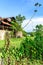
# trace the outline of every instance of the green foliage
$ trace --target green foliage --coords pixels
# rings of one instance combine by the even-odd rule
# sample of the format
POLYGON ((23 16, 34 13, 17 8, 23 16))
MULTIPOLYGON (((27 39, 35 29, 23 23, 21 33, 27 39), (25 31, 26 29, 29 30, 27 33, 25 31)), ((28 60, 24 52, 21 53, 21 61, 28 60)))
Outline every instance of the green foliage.
POLYGON ((43 61, 43 26, 41 25, 37 25, 36 28, 35 40, 35 44, 37 45, 38 54, 37 52, 38 57, 36 58, 40 58, 41 55, 43 61))
POLYGON ((31 59, 39 59, 43 60, 43 26, 41 25, 37 25, 36 28, 35 37, 32 41, 32 39, 28 39, 28 37, 26 37, 25 41, 24 39, 21 45, 22 48, 21 49, 23 48, 24 52, 23 54, 26 58, 27 57, 31 59))
POLYGON ((23 42, 21 45, 21 49, 25 50, 24 51, 23 53, 24 57, 30 58, 28 57, 32 58, 31 57, 32 50, 31 52, 32 49, 32 46, 33 42, 30 38, 30 40, 26 37, 25 41, 24 39, 23 42))
POLYGON ((26 33, 23 29, 22 32, 24 37, 28 36, 27 35, 27 31, 26 33))
POLYGON ((39 6, 39 7, 43 5, 37 2, 36 4, 35 2, 35 6, 39 6))
POLYGON ((19 30, 17 29, 19 26, 20 25, 16 22, 12 21, 11 23, 12 25, 12 29, 15 30, 19 30))
POLYGON ((11 28, 12 30, 11 35, 12 37, 16 37, 16 32, 18 31, 22 31, 22 29, 20 25, 19 26, 18 22, 16 22, 12 21, 11 24, 12 24, 11 28))
POLYGON ((23 21, 24 19, 25 21, 25 16, 21 16, 21 15, 20 13, 17 17, 16 15, 16 20, 19 24, 20 26, 23 21))
MULTIPOLYGON (((21 62, 22 64, 26 64, 25 61, 23 62, 23 59, 26 59, 27 63, 29 63, 31 65, 31 64, 35 64, 37 62, 38 64, 41 64, 41 63, 39 63, 39 61, 38 60, 43 61, 43 26, 42 25, 37 25, 35 30, 35 36, 34 39, 31 38, 30 39, 27 37, 21 43, 19 48, 15 48, 15 46, 12 46, 11 47, 8 45, 8 43, 11 43, 9 42, 9 36, 8 37, 6 36, 6 39, 7 40, 6 43, 7 43, 7 45, 5 45, 5 47, 2 49, 2 56, 4 58, 5 64, 4 65, 6 65, 7 62, 6 61, 7 61, 7 59, 10 60, 8 63, 11 63, 9 65, 13 65, 14 60, 16 64, 15 65, 18 64, 19 65, 21 62), (32 63, 31 62, 28 62, 29 58, 30 60, 33 60, 32 63), (37 60, 35 63, 33 62, 34 60, 37 60), (6 50, 8 50, 6 51, 6 50)), ((7 33, 6 35, 8 35, 7 33)), ((43 64, 43 63, 42 64, 43 64)), ((8 64, 7 64, 8 65, 8 64)), ((28 64, 27 65, 28 65, 28 64)))
MULTIPOLYGON (((19 31, 23 31, 22 27, 21 26, 24 19, 25 21, 25 16, 17 15, 19 16, 14 17, 16 18, 12 17, 11 20, 11 26, 12 32, 11 33, 11 37, 15 37, 14 36, 16 37, 16 32, 19 31)), ((22 33, 25 35, 26 35, 24 32, 22 33)))
POLYGON ((30 32, 30 36, 33 37, 35 36, 35 32, 30 32))

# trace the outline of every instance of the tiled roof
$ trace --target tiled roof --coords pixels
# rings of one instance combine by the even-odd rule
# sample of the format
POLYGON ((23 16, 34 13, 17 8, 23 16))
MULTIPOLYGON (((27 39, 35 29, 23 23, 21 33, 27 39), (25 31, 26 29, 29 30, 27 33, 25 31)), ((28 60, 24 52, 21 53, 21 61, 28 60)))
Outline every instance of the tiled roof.
POLYGON ((2 22, 2 23, 10 26, 12 25, 3 21, 2 22))
POLYGON ((12 25, 8 22, 11 22, 11 19, 9 18, 1 18, 0 16, 0 21, 4 24, 11 26, 12 25))

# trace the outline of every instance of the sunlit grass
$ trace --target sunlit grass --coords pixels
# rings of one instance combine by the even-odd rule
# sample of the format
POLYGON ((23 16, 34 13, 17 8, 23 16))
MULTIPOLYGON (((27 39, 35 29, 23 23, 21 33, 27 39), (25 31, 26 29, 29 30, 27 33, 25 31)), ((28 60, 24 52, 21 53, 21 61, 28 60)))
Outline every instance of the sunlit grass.
POLYGON ((15 46, 17 48, 18 47, 19 48, 21 43, 23 39, 24 38, 14 38, 10 39, 10 46, 15 46))
MULTIPOLYGON (((12 46, 19 47, 21 42, 22 42, 23 39, 26 39, 24 37, 22 38, 11 38, 10 41, 10 46, 12 46)), ((5 40, 0 40, 0 48, 3 48, 5 44, 5 40)))
POLYGON ((0 40, 0 48, 4 48, 3 47, 5 43, 5 41, 4 40, 0 40))
MULTIPOLYGON (((21 38, 11 38, 10 41, 10 46, 15 46, 16 49, 18 47, 19 48, 22 41, 23 39, 24 41, 25 37, 21 38)), ((43 65, 42 61, 38 60, 33 60, 33 62, 31 62, 31 61, 26 59, 25 57, 23 60, 22 58, 23 65, 27 65, 27 62, 30 63, 28 65, 43 65)), ((0 48, 1 50, 4 46, 5 42, 5 40, 0 40, 0 48)), ((32 39, 33 41, 34 37, 28 37, 28 39, 32 39)), ((0 58, 2 55, 2 53, 0 53, 0 58)))
MULTIPOLYGON (((23 39, 24 41, 25 37, 21 38, 11 38, 10 41, 10 46, 20 47, 20 45, 23 39)), ((5 43, 5 40, 0 40, 0 48, 3 48, 5 43)), ((28 37, 28 39, 32 39, 33 41, 34 37, 28 37)))

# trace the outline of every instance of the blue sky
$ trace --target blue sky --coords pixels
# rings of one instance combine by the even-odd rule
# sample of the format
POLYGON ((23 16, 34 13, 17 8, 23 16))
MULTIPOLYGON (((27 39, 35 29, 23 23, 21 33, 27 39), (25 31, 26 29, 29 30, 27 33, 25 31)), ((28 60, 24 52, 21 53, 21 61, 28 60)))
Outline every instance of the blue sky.
MULTIPOLYGON (((39 3, 43 4, 43 0, 0 0, 0 16, 5 17, 15 16, 19 14, 24 15, 27 19, 31 17, 34 12, 34 9, 36 9, 34 6, 35 1, 36 2, 40 2, 39 3)), ((42 17, 43 15, 43 5, 40 9, 39 7, 39 10, 35 17, 42 17)))
MULTIPOLYGON (((11 16, 14 16, 15 17, 16 15, 20 14, 25 16, 27 20, 26 21, 28 21, 31 17, 33 15, 34 12, 34 9, 36 9, 36 7, 34 6, 35 3, 38 2, 42 4, 42 6, 40 8, 38 8, 38 11, 37 14, 34 17, 33 19, 34 19, 34 23, 29 24, 25 29, 26 31, 30 31, 30 29, 32 30, 31 28, 32 28, 32 25, 33 25, 33 27, 36 25, 34 23, 37 23, 40 20, 41 23, 41 19, 43 21, 43 0, 0 0, 0 17, 11 17, 11 16), (37 22, 35 22, 37 18, 37 22), (34 18, 35 18, 35 19, 34 18), (31 25, 31 26, 30 25, 31 25), (29 27, 30 26, 30 27, 29 27)), ((23 27, 26 23, 23 24, 23 27)), ((43 22, 41 24, 43 24, 43 22)))

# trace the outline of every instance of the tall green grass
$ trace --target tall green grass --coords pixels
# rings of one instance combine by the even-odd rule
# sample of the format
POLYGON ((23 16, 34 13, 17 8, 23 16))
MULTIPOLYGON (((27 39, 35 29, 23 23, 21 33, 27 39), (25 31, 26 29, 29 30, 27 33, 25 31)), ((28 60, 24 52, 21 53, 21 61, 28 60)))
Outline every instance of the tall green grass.
MULTIPOLYGON (((22 42, 23 39, 25 39, 25 37, 21 38, 11 38, 10 41, 10 46, 12 46, 19 47, 21 42, 22 42)), ((5 43, 5 40, 0 40, 0 49, 4 47, 5 43)))

